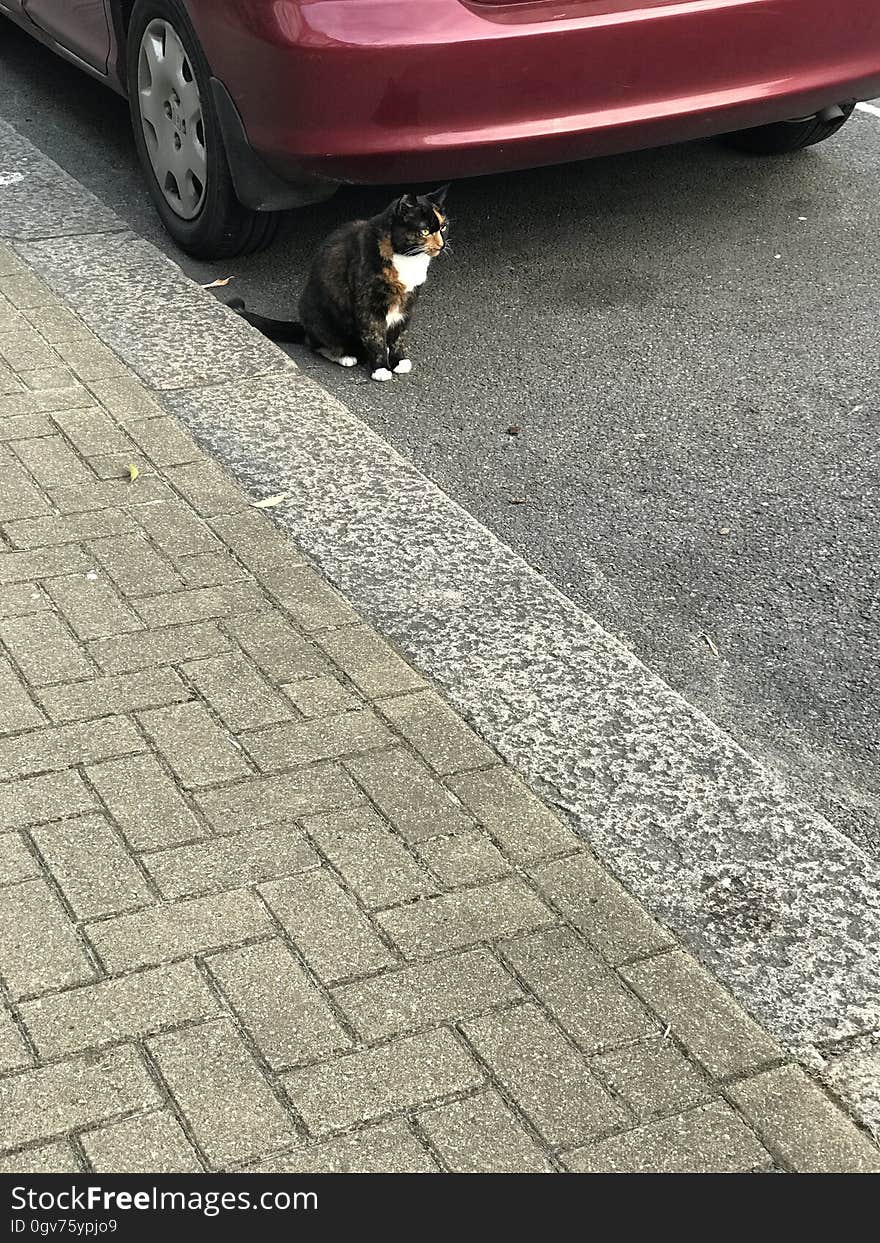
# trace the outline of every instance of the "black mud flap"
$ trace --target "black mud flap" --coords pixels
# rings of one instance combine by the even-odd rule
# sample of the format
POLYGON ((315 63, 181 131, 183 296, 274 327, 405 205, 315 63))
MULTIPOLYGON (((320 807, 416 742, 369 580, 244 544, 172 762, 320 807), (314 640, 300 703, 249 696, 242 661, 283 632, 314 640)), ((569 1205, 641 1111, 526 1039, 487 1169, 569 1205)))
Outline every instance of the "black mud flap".
POLYGON ((271 169, 249 143, 243 121, 234 102, 220 79, 211 77, 211 86, 223 137, 226 154, 236 194, 242 204, 250 209, 264 212, 279 211, 322 201, 332 196, 338 183, 318 180, 300 182, 287 180, 271 169))

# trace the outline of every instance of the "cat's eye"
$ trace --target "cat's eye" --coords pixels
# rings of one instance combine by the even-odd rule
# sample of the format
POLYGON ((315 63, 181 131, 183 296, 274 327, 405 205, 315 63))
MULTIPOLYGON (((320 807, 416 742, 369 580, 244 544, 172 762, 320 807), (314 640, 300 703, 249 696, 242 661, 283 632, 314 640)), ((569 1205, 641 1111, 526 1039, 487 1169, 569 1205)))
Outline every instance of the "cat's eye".
POLYGON ((421 237, 426 237, 430 236, 431 230, 428 228, 424 228, 420 230, 421 237))

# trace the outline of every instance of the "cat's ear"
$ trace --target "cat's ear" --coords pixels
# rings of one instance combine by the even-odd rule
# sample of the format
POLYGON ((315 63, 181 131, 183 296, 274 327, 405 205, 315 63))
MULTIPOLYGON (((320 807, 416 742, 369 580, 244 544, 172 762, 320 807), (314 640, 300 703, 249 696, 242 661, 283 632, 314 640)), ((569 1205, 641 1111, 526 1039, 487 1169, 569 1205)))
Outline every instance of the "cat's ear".
POLYGON ((405 194, 397 200, 395 207, 395 214, 400 217, 404 218, 416 209, 417 205, 415 196, 411 194, 405 194))
POLYGON ((431 192, 426 196, 430 201, 441 208, 444 206, 447 195, 450 188, 450 182, 431 192))

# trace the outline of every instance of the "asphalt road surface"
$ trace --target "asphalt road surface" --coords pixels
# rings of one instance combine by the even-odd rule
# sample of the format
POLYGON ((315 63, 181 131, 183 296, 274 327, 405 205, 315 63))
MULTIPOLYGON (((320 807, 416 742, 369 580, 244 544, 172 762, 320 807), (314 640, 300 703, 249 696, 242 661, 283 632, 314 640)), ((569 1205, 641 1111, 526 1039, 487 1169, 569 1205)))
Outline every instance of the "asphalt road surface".
MULTIPOLYGON (((759 161, 704 143, 456 184, 449 198, 455 254, 432 270, 412 336, 414 374, 384 386, 293 350, 299 364, 753 752, 762 756, 863 847, 880 853, 880 449, 880 117, 858 112, 835 139, 798 156, 759 161)), ((373 213, 395 190, 355 189, 289 217, 271 252, 217 267, 194 263, 178 253, 155 219, 136 167, 124 102, 0 21, 0 114, 198 279, 235 275, 230 290, 268 314, 291 315, 309 256, 320 238, 342 220, 373 213)))

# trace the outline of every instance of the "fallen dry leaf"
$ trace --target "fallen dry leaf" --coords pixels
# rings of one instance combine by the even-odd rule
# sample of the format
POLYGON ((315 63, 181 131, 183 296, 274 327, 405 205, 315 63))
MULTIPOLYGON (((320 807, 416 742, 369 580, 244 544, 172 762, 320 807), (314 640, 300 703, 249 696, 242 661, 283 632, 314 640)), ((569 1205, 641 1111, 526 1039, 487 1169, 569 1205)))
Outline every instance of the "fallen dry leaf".
POLYGON ((273 495, 252 503, 254 508, 267 508, 276 506, 280 504, 290 496, 289 492, 285 492, 273 495))
POLYGON ((133 482, 139 477, 140 471, 139 467, 136 464, 132 463, 128 466, 130 481, 133 482))
POLYGON ((207 284, 202 285, 202 289, 210 289, 227 286, 234 277, 229 277, 225 278, 219 278, 207 284))
POLYGON ((520 425, 515 424, 510 426, 507 430, 507 434, 511 436, 519 436, 521 429, 520 425))
POLYGON ((705 633, 701 636, 714 656, 719 657, 719 651, 716 645, 709 635, 705 633))

